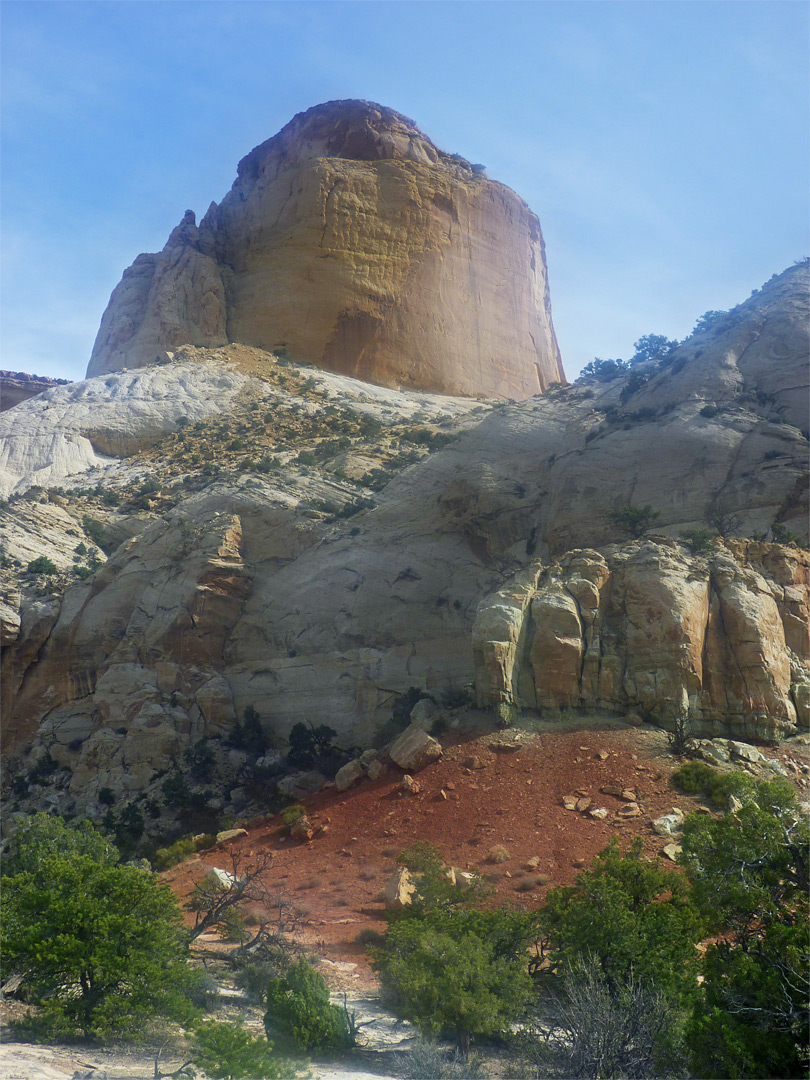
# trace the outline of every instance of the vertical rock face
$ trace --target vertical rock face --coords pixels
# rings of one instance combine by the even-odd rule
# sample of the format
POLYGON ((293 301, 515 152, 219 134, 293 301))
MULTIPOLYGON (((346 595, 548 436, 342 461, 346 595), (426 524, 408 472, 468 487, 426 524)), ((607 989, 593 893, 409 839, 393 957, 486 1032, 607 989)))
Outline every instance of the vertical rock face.
POLYGON ((485 177, 482 167, 440 151, 408 119, 389 109, 358 100, 324 103, 295 117, 280 133, 253 150, 239 163, 237 181, 219 206, 213 203, 198 227, 189 211, 160 254, 138 256, 112 295, 93 350, 87 376, 146 365, 180 345, 219 346, 230 341, 289 352, 292 357, 390 387, 429 389, 447 393, 525 398, 564 378, 551 319, 543 241, 538 219, 514 191, 485 177))
POLYGON ((660 537, 597 551, 589 548, 568 552, 551 567, 526 570, 482 602, 472 635, 479 705, 493 705, 508 713, 511 708, 635 708, 665 725, 680 715, 708 734, 732 728, 740 736, 770 739, 808 723, 810 562, 806 551, 749 540, 725 541, 703 556, 690 556, 681 545, 660 537))

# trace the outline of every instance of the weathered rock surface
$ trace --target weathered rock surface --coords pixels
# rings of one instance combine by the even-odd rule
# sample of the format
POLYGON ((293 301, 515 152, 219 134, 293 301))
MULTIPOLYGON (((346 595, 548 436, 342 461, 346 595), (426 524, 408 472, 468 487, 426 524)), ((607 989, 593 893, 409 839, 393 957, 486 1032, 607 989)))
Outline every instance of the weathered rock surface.
POLYGON ((154 443, 168 433, 177 430, 178 417, 193 422, 228 409, 234 398, 252 382, 249 378, 220 362, 198 365, 177 362, 140 371, 121 372, 49 389, 0 417, 0 497, 38 485, 58 484, 66 477, 113 464, 109 458, 126 457, 154 443))
MULTIPOLYGON (((635 712, 668 725, 685 710, 706 734, 767 738, 793 729, 808 709, 808 556, 795 546, 733 538, 694 555, 676 539, 682 530, 721 524, 730 537, 749 537, 779 525, 806 539, 806 353, 807 269, 799 266, 777 277, 715 328, 684 343, 665 366, 641 365, 649 379, 633 396, 633 373, 607 384, 587 380, 527 402, 483 412, 481 422, 443 449, 403 468, 374 494, 373 505, 349 518, 326 519, 309 500, 346 495, 347 484, 325 470, 286 465, 267 475, 224 470, 206 486, 191 487, 171 506, 144 511, 138 532, 124 537, 98 572, 51 599, 18 579, 9 593, 4 667, 4 746, 52 746, 64 771, 50 793, 79 812, 98 814, 97 790, 159 792, 160 774, 200 738, 221 739, 250 705, 257 709, 267 734, 282 743, 295 722, 332 725, 344 746, 370 744, 399 697, 413 686, 432 696, 476 682, 481 704, 557 711, 565 707, 635 712), (607 512, 629 502, 658 509, 655 537, 629 542, 607 512)), ((403 394, 319 372, 311 400, 299 391, 296 414, 335 419, 344 399, 383 424, 392 416, 444 415, 427 395, 403 394)), ((65 562, 81 534, 69 509, 61 526, 45 504, 32 504, 63 536, 53 544, 65 562)), ((20 500, 0 512, 0 524, 18 520, 20 500)), ((197 361, 186 376, 190 387, 206 365, 197 361)), ((175 374, 187 366, 170 364, 149 371, 175 374)), ((14 414, 40 406, 43 397, 18 405, 14 414)))
POLYGON ((386 883, 383 890, 383 899, 386 909, 396 911, 408 906, 413 902, 413 898, 417 891, 416 886, 407 868, 399 867, 391 876, 386 883))
POLYGON ((160 253, 139 255, 116 288, 104 314, 87 375, 146 365, 184 343, 214 348, 229 341, 286 351, 294 358, 389 387, 427 389, 455 394, 525 398, 564 378, 551 320, 543 240, 537 218, 516 194, 458 156, 443 153, 408 119, 389 109, 362 101, 339 101, 317 106, 295 117, 282 131, 250 152, 239 164, 237 181, 220 205, 212 204, 199 225, 189 210, 160 253))
MULTIPOLYGON (((810 554, 799 549, 754 541, 730 540, 703 556, 691 555, 683 545, 660 538, 569 552, 540 573, 528 604, 523 591, 508 584, 484 601, 475 622, 475 634, 509 626, 516 645, 504 652, 499 641, 473 640, 479 706, 553 709, 578 708, 637 709, 664 725, 686 716, 699 731, 730 729, 768 739, 809 721, 805 703, 810 675, 807 632, 810 625, 810 554), (510 599, 514 620, 501 615, 510 599)), ((530 575, 524 570, 518 576, 523 583, 530 575)))

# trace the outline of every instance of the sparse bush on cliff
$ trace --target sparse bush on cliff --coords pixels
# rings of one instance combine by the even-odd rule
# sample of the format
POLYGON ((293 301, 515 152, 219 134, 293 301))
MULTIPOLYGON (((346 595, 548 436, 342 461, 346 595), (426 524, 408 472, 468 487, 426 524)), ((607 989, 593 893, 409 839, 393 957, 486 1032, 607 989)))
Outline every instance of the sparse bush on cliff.
POLYGON ((58 568, 51 559, 45 556, 41 556, 28 563, 27 568, 27 572, 31 574, 54 574, 58 572, 58 568))
POLYGON ((631 366, 650 361, 660 361, 671 354, 678 346, 679 342, 673 339, 667 339, 664 335, 656 334, 649 334, 643 336, 634 343, 634 353, 629 362, 631 366))
POLYGON ((267 738, 262 727, 259 714, 253 706, 249 705, 244 710, 242 723, 236 722, 227 740, 228 745, 234 748, 242 750, 256 757, 261 757, 267 748, 267 738))
POLYGON ((580 378, 594 377, 601 382, 612 381, 628 369, 628 363, 620 359, 601 359, 597 357, 581 369, 580 378))
POLYGON ((333 743, 337 735, 336 731, 327 725, 315 725, 298 722, 292 728, 288 737, 290 748, 287 756, 290 764, 303 768, 313 768, 322 757, 332 757, 335 751, 333 743))
POLYGON ((714 549, 717 535, 714 531, 707 529, 692 529, 680 531, 679 538, 689 549, 694 554, 702 554, 710 551, 714 549))
POLYGON ((609 520, 625 529, 634 538, 641 538, 655 523, 661 514, 649 504, 642 506, 631 504, 626 504, 608 512, 609 520))

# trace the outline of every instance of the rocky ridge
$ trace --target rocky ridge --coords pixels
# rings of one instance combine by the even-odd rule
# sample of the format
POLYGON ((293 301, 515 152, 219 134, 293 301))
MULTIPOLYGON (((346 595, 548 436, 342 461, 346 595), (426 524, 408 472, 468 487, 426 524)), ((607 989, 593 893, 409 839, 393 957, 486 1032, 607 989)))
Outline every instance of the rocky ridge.
POLYGON ((239 164, 236 182, 221 204, 212 204, 197 226, 195 213, 188 211, 159 254, 140 254, 115 290, 103 318, 88 369, 88 376, 150 364, 186 343, 211 348, 238 341, 384 386, 456 394, 524 398, 565 379, 551 320, 543 240, 538 219, 513 191, 486 178, 483 167, 439 150, 411 121, 390 109, 360 100, 321 104, 295 117, 280 133, 251 151, 239 164))
POLYGON ((26 400, 54 386, 67 384, 68 380, 39 376, 23 372, 0 370, 0 411, 5 411, 26 400))
MULTIPOLYGON (((669 353, 606 383, 595 378, 508 407, 396 393, 239 346, 179 356, 160 370, 166 374, 228 363, 246 382, 228 411, 174 431, 77 494, 35 490, 33 510, 66 535, 87 516, 106 525, 108 561, 77 581, 28 575, 8 540, 9 621, 4 654, 6 744, 22 747, 17 776, 42 760, 53 764, 46 795, 54 805, 99 814, 98 792, 107 786, 124 798, 159 797, 163 779, 202 738, 219 747, 225 763, 227 734, 252 706, 270 742, 281 748, 295 722, 331 725, 345 745, 373 746, 406 691, 461 697, 475 679, 482 704, 554 717, 566 709, 640 716, 668 725, 684 713, 703 733, 774 738, 797 729, 807 703, 807 555, 788 541, 793 533, 806 542, 807 394, 807 267, 795 267, 669 353), (630 503, 659 513, 650 535, 632 543, 610 512, 630 503), (709 532, 696 551, 680 533, 709 532)), ((245 796, 240 773, 250 762, 236 754, 222 789, 235 808, 245 796)), ((20 496, 1 513, 9 538, 20 496)))

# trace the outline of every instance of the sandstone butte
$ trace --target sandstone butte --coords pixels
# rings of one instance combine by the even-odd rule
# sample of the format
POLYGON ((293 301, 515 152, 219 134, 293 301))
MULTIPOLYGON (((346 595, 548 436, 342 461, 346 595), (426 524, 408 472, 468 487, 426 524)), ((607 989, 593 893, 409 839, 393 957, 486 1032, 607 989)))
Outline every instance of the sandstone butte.
POLYGON ((538 218, 510 188, 486 178, 483 167, 439 150, 409 119, 390 109, 362 100, 326 102, 297 115, 276 135, 251 151, 238 165, 236 183, 219 205, 213 203, 197 226, 194 212, 188 210, 159 254, 139 254, 114 291, 104 315, 88 367, 88 377, 151 364, 185 344, 213 348, 234 342, 288 354, 293 359, 395 389, 424 389, 448 394, 526 399, 565 379, 551 318, 544 245, 538 218))

